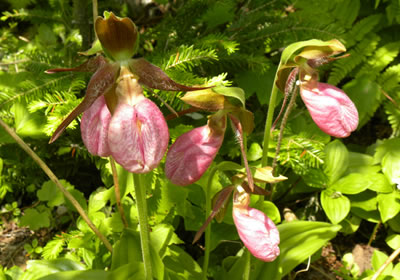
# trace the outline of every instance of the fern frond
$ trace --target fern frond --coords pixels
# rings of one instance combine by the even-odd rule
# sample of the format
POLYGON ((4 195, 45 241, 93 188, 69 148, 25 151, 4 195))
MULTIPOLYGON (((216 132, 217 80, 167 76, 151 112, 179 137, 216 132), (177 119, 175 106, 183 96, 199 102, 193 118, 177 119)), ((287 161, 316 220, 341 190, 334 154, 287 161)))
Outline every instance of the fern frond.
POLYGON ((349 48, 356 44, 357 42, 362 40, 365 36, 373 31, 375 27, 377 27, 381 20, 382 20, 382 16, 381 14, 377 14, 375 15, 371 15, 362 19, 356 23, 350 31, 344 35, 343 39, 346 47, 349 48))
POLYGON ((385 45, 377 49, 373 56, 369 57, 367 61, 356 75, 356 78, 366 74, 372 79, 376 78, 384 68, 388 66, 394 59, 399 53, 400 49, 400 42, 393 42, 385 45))
POLYGON ((390 24, 392 24, 393 21, 395 21, 398 23, 400 23, 400 2, 397 0, 390 0, 390 4, 387 6, 386 11, 387 18, 390 24))
MULTIPOLYGON (((47 123, 44 128, 44 130, 45 134, 49 136, 52 135, 57 128, 65 118, 66 116, 70 114, 73 110, 82 100, 83 99, 75 99, 73 100, 70 99, 66 100, 62 100, 57 104, 45 104, 51 106, 51 112, 47 117, 47 123)), ((74 120, 68 125, 67 129, 75 129, 77 125, 78 124, 76 120, 74 120)))
POLYGON ((307 173, 307 168, 319 168, 324 162, 324 157, 325 155, 323 151, 325 144, 317 140, 307 138, 300 135, 292 135, 288 137, 284 137, 281 147, 281 151, 279 157, 279 162, 283 165, 288 164, 299 175, 307 173))
POLYGON ((42 257, 46 260, 52 260, 57 258, 63 250, 63 247, 65 243, 65 240, 62 238, 57 238, 47 242, 47 243, 45 247, 43 248, 42 257))
POLYGON ((55 87, 62 82, 70 80, 73 76, 73 74, 67 74, 65 75, 60 75, 54 76, 46 75, 49 77, 44 77, 44 75, 42 79, 37 80, 33 78, 20 83, 20 87, 15 89, 16 90, 11 90, 4 94, 0 96, 0 108, 4 107, 3 106, 11 104, 14 101, 20 98, 25 97, 27 100, 31 94, 38 93, 48 90, 50 92, 52 87, 55 87))
POLYGON ((400 64, 398 64, 387 68, 383 73, 383 74, 379 76, 378 81, 378 82, 384 90, 388 92, 399 86, 400 80, 400 64))
POLYGON ((61 20, 60 16, 60 12, 52 11, 54 12, 48 13, 42 11, 44 10, 39 8, 35 9, 31 9, 27 10, 22 8, 17 10, 15 9, 11 12, 5 11, 7 12, 3 12, 3 16, 0 19, 4 21, 11 19, 25 20, 29 20, 33 22, 34 23, 41 23, 51 21, 59 21, 61 20))
POLYGON ((188 46, 182 45, 179 49, 175 54, 171 55, 165 65, 164 69, 167 70, 173 68, 179 68, 183 70, 187 70, 191 71, 194 66, 198 66, 201 62, 206 61, 218 60, 215 50, 211 49, 194 49, 194 46, 188 46))
POLYGON ((375 34, 370 34, 372 35, 368 35, 354 48, 349 51, 350 56, 346 58, 338 60, 333 63, 332 71, 328 79, 328 83, 336 85, 361 63, 366 60, 367 57, 371 55, 376 48, 379 42, 380 38, 375 34))
POLYGON ((201 38, 199 43, 198 43, 201 47, 210 49, 211 48, 218 48, 222 46, 226 51, 228 55, 232 54, 239 50, 239 43, 233 40, 230 40, 227 35, 222 34, 218 33, 220 34, 211 34, 205 37, 201 38))
POLYGON ((398 107, 389 102, 388 101, 385 105, 385 113, 386 113, 388 117, 388 121, 390 124, 393 131, 392 136, 394 137, 398 137, 400 133, 400 111, 398 107))

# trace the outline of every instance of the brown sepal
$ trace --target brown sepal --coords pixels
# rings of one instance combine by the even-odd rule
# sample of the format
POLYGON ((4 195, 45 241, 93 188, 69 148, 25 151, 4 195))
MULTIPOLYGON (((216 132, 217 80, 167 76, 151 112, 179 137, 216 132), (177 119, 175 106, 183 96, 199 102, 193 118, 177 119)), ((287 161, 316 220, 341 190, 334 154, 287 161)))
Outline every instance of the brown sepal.
POLYGON ((218 213, 221 208, 225 206, 228 199, 234 188, 233 186, 228 186, 223 189, 216 194, 215 197, 216 197, 212 212, 211 213, 205 222, 197 232, 192 243, 193 244, 197 242, 200 238, 206 228, 212 220, 218 213))
POLYGON ((170 78, 167 75, 163 70, 147 61, 143 57, 138 59, 131 59, 129 65, 131 72, 139 77, 139 83, 145 86, 150 88, 168 91, 190 91, 201 90, 206 89, 211 87, 191 87, 179 84, 175 82, 170 78))
POLYGON ((113 59, 118 60, 123 60, 130 59, 135 53, 138 41, 138 31, 134 23, 128 18, 120 18, 116 17, 113 13, 110 13, 109 17, 105 19, 101 17, 98 17, 95 22, 95 27, 96 33, 101 44, 106 54, 110 55, 113 59))
POLYGON ((106 59, 102 56, 96 56, 87 60, 87 61, 80 65, 76 67, 72 68, 61 68, 49 69, 45 71, 45 73, 50 74, 61 72, 77 71, 78 72, 94 72, 106 63, 107 63, 106 59))

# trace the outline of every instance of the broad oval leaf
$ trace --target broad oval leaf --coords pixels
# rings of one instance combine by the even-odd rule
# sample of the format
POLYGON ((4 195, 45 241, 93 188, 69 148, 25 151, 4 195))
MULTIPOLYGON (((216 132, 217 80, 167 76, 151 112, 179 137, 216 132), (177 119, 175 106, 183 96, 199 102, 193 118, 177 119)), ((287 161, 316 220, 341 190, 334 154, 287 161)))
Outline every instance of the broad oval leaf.
POLYGON ((388 245, 394 250, 400 248, 400 235, 392 232, 393 231, 389 231, 389 233, 385 240, 388 245))
MULTIPOLYGON (((376 249, 375 248, 372 258, 372 265, 374 270, 376 271, 384 264, 388 257, 386 254, 376 249)), ((391 275, 391 272, 393 268, 393 265, 391 261, 382 273, 382 275, 391 275)))
POLYGON ((378 207, 383 224, 384 223, 389 220, 395 217, 400 211, 400 196, 399 192, 395 190, 391 193, 384 193, 378 194, 377 198, 378 202, 378 207))
POLYGON ((372 185, 372 182, 369 181, 368 177, 365 176, 365 174, 357 173, 352 173, 343 178, 339 180, 331 186, 331 189, 344 194, 354 194, 361 193, 372 185))
POLYGON ((347 216, 350 211, 351 206, 350 205, 350 200, 345 196, 339 193, 333 192, 329 190, 325 190, 321 192, 321 203, 324 210, 329 219, 333 224, 337 224, 343 220, 347 216))
POLYGON ((400 150, 396 150, 394 151, 389 152, 383 157, 382 162, 382 171, 391 182, 392 183, 397 183, 397 182, 400 178, 400 150))
POLYGON ((107 280, 110 273, 106 271, 100 270, 89 270, 87 271, 67 271, 55 273, 38 279, 39 280, 107 280))
POLYGON ((341 225, 332 225, 328 223, 321 222, 299 221, 292 221, 294 222, 285 223, 277 226, 280 233, 280 237, 281 241, 280 246, 281 252, 279 261, 279 265, 282 269, 282 274, 283 276, 290 272, 294 268, 322 247, 330 240, 336 236, 337 232, 341 229, 341 225))
POLYGON ((367 175, 372 184, 370 184, 368 188, 379 193, 390 193, 394 190, 393 185, 391 185, 387 178, 381 173, 371 173, 367 175))
MULTIPOLYGON (((23 275, 18 280, 29 280, 40 279, 45 276, 59 272, 66 271, 75 271, 84 270, 84 266, 81 264, 71 260, 63 258, 58 259, 54 260, 47 261, 49 260, 32 260, 27 262, 27 269, 23 275)), ((48 279, 52 279, 50 276, 48 279)))
POLYGON ((325 146, 325 151, 324 172, 328 175, 329 179, 329 183, 331 184, 337 181, 340 177, 346 170, 349 164, 349 155, 348 151, 346 147, 340 140, 335 140, 325 146))
POLYGON ((230 161, 223 161, 218 164, 218 170, 221 171, 238 171, 242 169, 242 166, 240 164, 230 161))
POLYGON ((354 195, 350 195, 348 196, 351 202, 351 212, 363 219, 364 219, 370 222, 377 223, 381 221, 380 215, 377 209, 377 205, 378 203, 376 193, 372 191, 368 190, 361 193, 354 195))
MULTIPOLYGON (((119 241, 115 244, 112 259, 112 263, 111 270, 115 271, 126 265, 130 266, 131 268, 134 267, 134 271, 141 271, 143 267, 141 248, 140 238, 139 233, 131 229, 127 228, 123 232, 119 241)), ((153 270, 153 274, 159 279, 163 279, 164 275, 164 266, 158 252, 154 248, 150 242, 150 248, 151 262, 153 270)))

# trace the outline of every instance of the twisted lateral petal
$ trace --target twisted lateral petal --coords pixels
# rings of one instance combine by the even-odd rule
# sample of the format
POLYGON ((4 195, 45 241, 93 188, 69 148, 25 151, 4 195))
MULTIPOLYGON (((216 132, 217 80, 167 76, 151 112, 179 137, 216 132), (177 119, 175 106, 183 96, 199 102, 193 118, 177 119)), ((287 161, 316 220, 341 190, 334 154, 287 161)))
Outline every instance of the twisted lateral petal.
POLYGON ((183 85, 177 83, 167 76, 167 75, 163 70, 156 66, 152 64, 143 58, 136 59, 131 59, 129 62, 129 67, 132 73, 139 77, 139 83, 145 86, 150 88, 163 90, 170 91, 190 91, 201 90, 206 89, 211 87, 191 87, 183 85))
POLYGON ((302 87, 300 93, 303 100, 311 116, 314 121, 322 131, 332 136, 341 138, 349 136, 351 132, 357 128, 358 124, 358 111, 351 99, 340 89, 328 84, 322 83, 318 83, 317 88, 309 89, 302 87))
POLYGON ((241 240, 250 252, 257 258, 263 261, 268 262, 274 261, 280 253, 280 250, 278 246, 280 242, 279 232, 274 223, 261 211, 248 207, 233 207, 233 219, 241 240))
POLYGON ((144 98, 133 106, 125 103, 121 103, 117 106, 110 123, 108 134, 108 141, 111 153, 115 160, 127 170, 134 173, 145 173, 150 171, 158 165, 167 149, 169 137, 168 127, 162 114, 158 107, 151 101, 146 98, 144 98))
POLYGON ((110 150, 108 146, 108 141, 107 136, 109 124, 111 119, 111 115, 106 105, 104 96, 100 96, 93 104, 89 109, 84 112, 81 121, 81 131, 82 139, 89 152, 94 155, 102 156, 103 157, 108 156, 111 154, 110 150))
POLYGON ((212 133, 208 125, 205 125, 194 129, 179 136, 169 150, 166 157, 165 172, 167 177, 173 184, 184 186, 188 185, 200 179, 200 178, 210 165, 215 157, 223 141, 224 135, 223 133, 212 133))
POLYGON ((62 133, 71 122, 80 114, 87 110, 98 98, 98 97, 103 95, 112 87, 114 83, 119 69, 119 65, 114 63, 105 63, 97 70, 91 78, 88 84, 85 96, 83 100, 63 121, 56 130, 52 136, 49 143, 53 143, 62 133))

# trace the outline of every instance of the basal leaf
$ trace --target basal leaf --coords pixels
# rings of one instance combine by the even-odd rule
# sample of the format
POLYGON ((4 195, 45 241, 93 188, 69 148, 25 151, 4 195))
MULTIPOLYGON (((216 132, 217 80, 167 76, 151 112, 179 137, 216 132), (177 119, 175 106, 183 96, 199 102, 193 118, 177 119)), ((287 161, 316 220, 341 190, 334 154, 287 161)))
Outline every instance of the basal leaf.
POLYGON ((384 224, 387 220, 391 219, 397 215, 400 211, 400 196, 399 191, 395 190, 391 193, 384 193, 378 194, 377 198, 378 202, 378 209, 379 209, 382 221, 384 224))
POLYGON ((54 273, 44 277, 42 277, 36 280, 108 280, 110 272, 105 271, 101 270, 89 270, 87 271, 69 271, 54 273))
POLYGON ((355 194, 360 193, 367 189, 372 184, 364 174, 356 173, 352 173, 343 178, 339 180, 331 186, 331 189, 344 194, 355 194))
POLYGON ((329 190, 325 190, 321 192, 321 203, 324 210, 329 219, 333 224, 337 224, 343 220, 347 216, 350 211, 350 201, 347 197, 333 191, 329 190))
MULTIPOLYGON (((256 267, 259 266, 264 267, 275 266, 279 266, 279 270, 282 272, 282 276, 284 276, 290 272, 294 268, 305 260, 326 244, 330 240, 335 237, 337 233, 342 227, 338 225, 332 225, 328 223, 318 222, 298 221, 294 221, 278 225, 281 241, 279 246, 281 251, 278 259, 271 263, 266 263, 259 261, 255 262, 256 267)), ((254 275, 251 279, 261 279, 266 275, 254 275)), ((264 270, 261 268, 254 269, 259 272, 264 270)), ((281 278, 270 278, 276 280, 281 278)))
POLYGON ((337 181, 340 177, 346 170, 349 164, 349 155, 348 151, 346 147, 340 140, 335 140, 325 146, 325 151, 324 172, 328 175, 329 179, 329 183, 331 184, 337 181))

